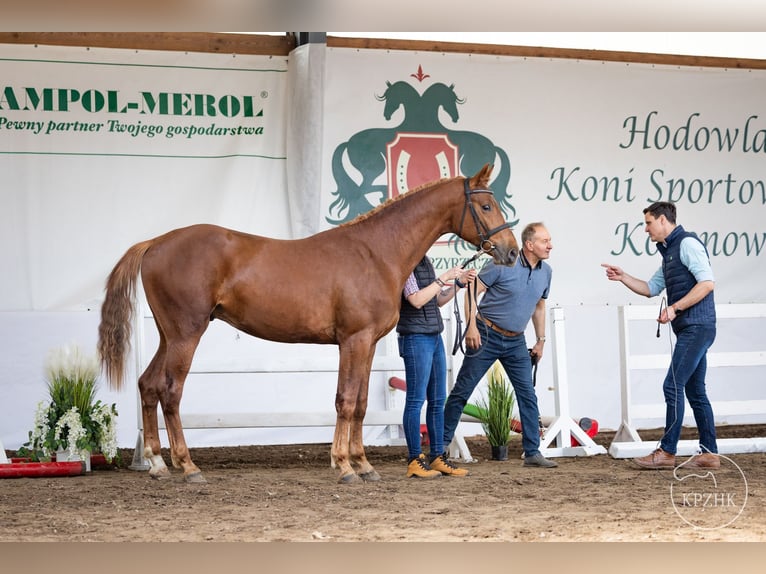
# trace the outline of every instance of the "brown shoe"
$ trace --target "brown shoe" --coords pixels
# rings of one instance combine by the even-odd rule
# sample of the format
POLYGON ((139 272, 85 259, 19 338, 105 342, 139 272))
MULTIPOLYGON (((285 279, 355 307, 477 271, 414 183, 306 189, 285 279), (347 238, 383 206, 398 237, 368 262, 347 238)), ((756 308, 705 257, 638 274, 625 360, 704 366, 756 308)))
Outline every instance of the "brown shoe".
POLYGON ((442 477, 442 473, 436 470, 431 469, 426 460, 425 455, 421 453, 418 458, 413 459, 409 462, 407 470, 407 477, 423 478, 430 479, 442 477))
POLYGON ((692 468, 701 469, 720 469, 720 459, 718 455, 714 453, 702 453, 693 456, 681 466, 686 469, 692 468))
POLYGON ((660 448, 659 448, 649 454, 643 457, 633 459, 633 462, 639 466, 646 469, 673 469, 675 466, 675 455, 666 452, 660 448))
POLYGON ((448 460, 446 453, 445 453, 433 459, 430 463, 430 467, 434 470, 436 470, 447 476, 462 477, 467 476, 470 472, 466 469, 457 467, 448 460))

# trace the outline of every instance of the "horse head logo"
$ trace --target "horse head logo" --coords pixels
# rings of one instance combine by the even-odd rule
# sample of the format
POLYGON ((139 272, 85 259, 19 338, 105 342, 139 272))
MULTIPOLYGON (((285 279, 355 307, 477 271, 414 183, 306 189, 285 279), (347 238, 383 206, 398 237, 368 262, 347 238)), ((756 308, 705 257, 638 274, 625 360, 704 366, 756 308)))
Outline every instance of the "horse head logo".
POLYGON ((453 123, 457 123, 459 116, 457 105, 465 104, 466 100, 458 97, 454 88, 454 84, 447 86, 442 83, 435 83, 427 88, 422 97, 424 110, 431 112, 434 116, 433 122, 442 129, 446 129, 441 124, 437 115, 439 107, 450 117, 453 123))
POLYGON ((401 106, 405 109, 405 122, 408 115, 413 115, 421 97, 415 89, 409 83, 402 81, 398 81, 393 84, 387 81, 387 88, 382 96, 375 96, 376 100, 385 102, 383 115, 386 120, 390 121, 393 115, 401 106))
MULTIPOLYGON (((342 143, 335 149, 332 159, 332 171, 337 187, 333 195, 337 197, 330 206, 330 217, 325 217, 328 223, 338 225, 351 220, 375 207, 386 199, 387 185, 375 182, 386 170, 385 148, 394 137, 401 124, 395 128, 372 128, 361 131, 351 136, 348 141, 342 143), (353 171, 357 178, 352 178, 349 169, 353 171)), ((414 88, 406 82, 400 81, 393 83, 386 81, 387 88, 382 96, 374 96, 379 101, 384 101, 384 118, 389 121, 400 107, 404 107, 405 121, 417 105, 420 96, 414 88)))
MULTIPOLYGON (((383 116, 386 121, 398 120, 396 127, 365 129, 353 135, 334 150, 331 167, 337 188, 332 194, 335 198, 330 206, 327 222, 336 225, 347 222, 399 193, 436 179, 476 173, 486 164, 494 164, 493 181, 489 184, 506 218, 514 226, 518 221, 509 190, 511 168, 509 159, 505 151, 483 135, 469 131, 448 129, 442 122, 442 117, 452 125, 460 121, 459 106, 465 104, 467 99, 458 95, 454 84, 433 83, 421 94, 407 81, 388 82, 382 95, 375 95, 376 100, 384 103, 383 116), (385 174, 386 184, 380 183, 385 174)), ((454 237, 450 242, 459 248, 462 241, 454 237)))

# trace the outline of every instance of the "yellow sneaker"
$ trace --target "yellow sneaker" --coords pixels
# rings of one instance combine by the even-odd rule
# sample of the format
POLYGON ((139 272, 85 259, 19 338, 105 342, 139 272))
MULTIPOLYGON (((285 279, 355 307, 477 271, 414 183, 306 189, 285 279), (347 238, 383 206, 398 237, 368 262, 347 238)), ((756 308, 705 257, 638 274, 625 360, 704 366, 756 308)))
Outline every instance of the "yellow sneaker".
POLYGON ((453 465, 448 459, 446 453, 443 454, 433 459, 430 464, 431 468, 440 472, 441 474, 449 476, 462 477, 469 475, 469 471, 463 468, 459 468, 453 465))
POLYGON ((441 477, 442 473, 436 470, 431 469, 426 460, 425 455, 421 453, 418 458, 413 459, 409 462, 407 470, 407 477, 424 478, 431 479, 441 477))

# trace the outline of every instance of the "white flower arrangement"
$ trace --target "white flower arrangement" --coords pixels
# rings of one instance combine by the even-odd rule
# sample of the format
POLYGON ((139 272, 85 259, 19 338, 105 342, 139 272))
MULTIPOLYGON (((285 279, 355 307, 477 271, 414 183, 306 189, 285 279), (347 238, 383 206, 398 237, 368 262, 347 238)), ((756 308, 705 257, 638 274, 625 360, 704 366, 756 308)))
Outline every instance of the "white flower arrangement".
POLYGON ((73 451, 76 449, 81 458, 85 458, 88 452, 88 448, 77 448, 83 441, 87 434, 82 424, 80 414, 76 406, 73 406, 56 422, 54 435, 54 439, 58 442, 61 447, 73 451), (68 430, 65 434, 64 429, 68 430))
POLYGON ((45 370, 50 398, 50 402, 42 401, 36 407, 33 430, 29 432, 29 441, 26 445, 35 459, 50 459, 52 453, 61 448, 77 451, 83 459, 88 452, 100 451, 109 462, 117 455, 116 426, 117 411, 115 404, 107 405, 95 399, 97 387, 98 363, 95 356, 85 356, 75 345, 54 350, 50 353, 45 370))
POLYGON ((50 458, 51 454, 50 442, 45 439, 50 434, 49 419, 48 415, 50 404, 44 401, 40 401, 37 406, 33 424, 33 429, 29 434, 29 442, 27 443, 32 449, 42 453, 43 458, 50 458))
POLYGON ((117 411, 114 405, 111 406, 98 402, 91 412, 91 417, 96 425, 100 428, 99 439, 99 449, 108 461, 112 459, 117 455, 117 443, 116 424, 117 411))

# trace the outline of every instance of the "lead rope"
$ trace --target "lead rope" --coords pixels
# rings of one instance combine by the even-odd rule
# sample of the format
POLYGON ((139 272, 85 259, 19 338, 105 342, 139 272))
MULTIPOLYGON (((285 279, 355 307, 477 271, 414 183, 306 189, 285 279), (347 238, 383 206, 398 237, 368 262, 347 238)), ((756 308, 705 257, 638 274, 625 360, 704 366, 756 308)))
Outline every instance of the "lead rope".
MULTIPOLYGON (((510 223, 506 222, 494 229, 488 230, 479 219, 470 201, 470 195, 474 193, 493 193, 488 189, 483 189, 471 190, 469 178, 465 178, 464 185, 465 200, 464 207, 461 217, 460 229, 462 230, 464 224, 466 213, 469 209, 480 240, 476 253, 462 264, 461 268, 465 269, 467 265, 475 260, 484 253, 488 253, 494 249, 494 245, 489 240, 490 237, 502 230, 511 227, 510 223)), ((465 335, 462 330, 462 320, 460 314, 458 301, 455 293, 453 305, 454 310, 456 330, 452 353, 452 355, 456 355, 458 348, 465 355, 465 350, 463 346, 465 335)), ((466 286, 469 289, 474 288, 474 296, 475 298, 476 280, 466 286)), ((469 304, 472 299, 469 296, 469 304)), ((469 310, 465 313, 468 315, 469 310)))
MULTIPOLYGON (((482 352, 483 347, 480 347, 478 351, 469 355, 463 346, 463 342, 466 334, 462 332, 462 322, 458 305, 454 304, 454 312, 456 319, 456 331, 452 354, 455 355, 459 348, 465 357, 474 356, 482 352)), ((472 305, 476 299, 476 295, 477 279, 467 284, 469 291, 473 289, 474 295, 468 299, 468 307, 466 310, 466 317, 470 317, 473 312, 472 309, 472 305)), ((485 340, 486 338, 486 330, 488 329, 485 324, 485 340)))
MULTIPOLYGON (((459 349, 465 356, 465 350, 463 346, 463 342, 465 337, 465 333, 462 328, 462 320, 459 307, 459 304, 457 300, 457 295, 453 299, 453 311, 455 318, 455 323, 456 329, 452 352, 453 357, 459 349)), ((475 280, 466 286, 469 290, 473 287, 475 288, 475 280)), ((469 296, 469 307, 472 299, 469 296)), ((466 316, 468 316, 468 309, 466 312, 466 316)))
MULTIPOLYGON (((455 323, 456 327, 455 336, 452 352, 453 357, 459 349, 465 356, 466 354, 463 344, 466 333, 462 330, 462 320, 457 295, 453 299, 453 311, 455 318, 455 323)), ((470 317, 472 310, 472 304, 475 299, 476 287, 477 278, 465 286, 469 290, 468 305, 466 312, 466 317, 470 317), (473 289, 474 297, 470 296, 470 289, 473 289)), ((482 252, 480 249, 476 254, 461 265, 463 269, 470 263, 476 259, 482 252)))

